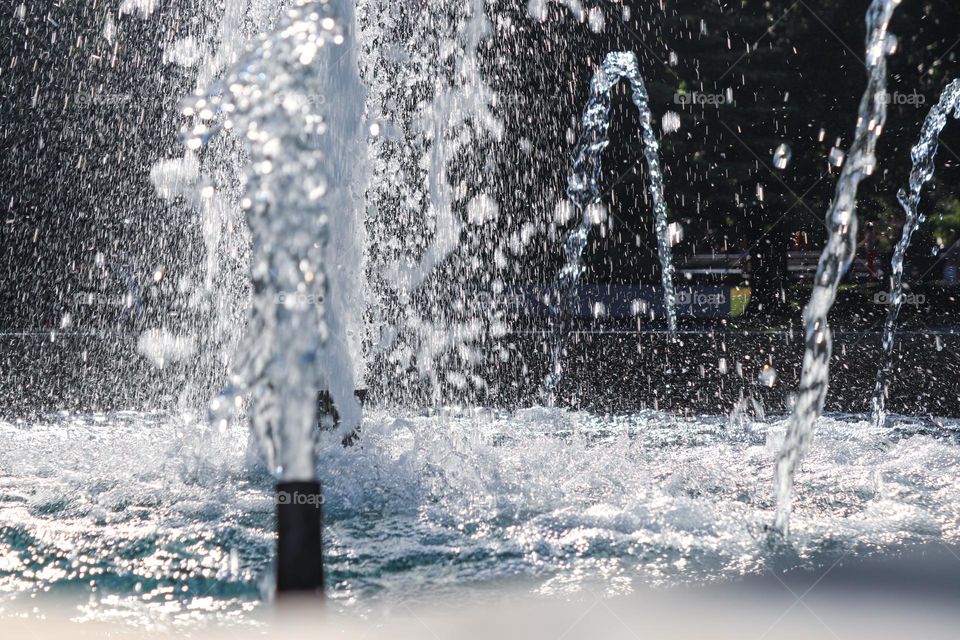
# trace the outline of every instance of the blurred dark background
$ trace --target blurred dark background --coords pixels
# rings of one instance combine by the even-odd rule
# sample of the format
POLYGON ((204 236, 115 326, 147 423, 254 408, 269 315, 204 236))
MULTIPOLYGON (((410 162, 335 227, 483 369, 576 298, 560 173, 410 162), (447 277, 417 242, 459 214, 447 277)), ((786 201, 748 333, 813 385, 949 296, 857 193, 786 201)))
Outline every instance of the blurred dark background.
MULTIPOLYGON (((839 171, 829 160, 831 149, 848 149, 867 75, 863 65, 866 1, 681 1, 602 3, 604 31, 595 34, 587 23, 577 25, 564 6, 549 5, 557 19, 538 24, 516 13, 523 37, 493 46, 505 48, 498 70, 505 94, 521 96, 513 114, 518 139, 533 141, 531 152, 514 143, 503 180, 517 186, 502 190, 521 220, 551 220, 555 202, 563 196, 569 159, 578 133, 580 112, 587 100, 591 71, 610 50, 632 50, 638 55, 656 118, 672 112, 679 116, 679 130, 662 133, 662 157, 671 219, 681 227, 684 238, 674 249, 677 268, 711 254, 732 273, 707 276, 692 268, 695 281, 723 285, 749 284, 754 293, 748 313, 758 325, 780 325, 798 318, 813 267, 825 237, 823 221, 839 171), (793 157, 784 169, 774 167, 774 151, 787 144, 793 157)), ((883 314, 869 301, 886 286, 890 255, 900 235, 903 214, 895 195, 909 180, 911 147, 916 143, 924 119, 946 85, 958 75, 960 7, 950 1, 904 1, 897 10, 890 30, 900 39, 897 51, 889 60, 890 115, 878 149, 879 171, 860 187, 860 250, 848 281, 863 291, 840 299, 837 321, 870 328, 883 314)), ((587 256, 591 282, 658 282, 659 277, 638 120, 625 82, 620 84, 614 99, 610 145, 604 158, 604 201, 611 211, 605 239, 596 232, 587 256)), ((914 239, 905 276, 911 286, 952 287, 960 209, 956 188, 960 127, 948 125, 942 140, 935 179, 925 194, 923 210, 929 218, 914 239)), ((521 280, 550 281, 561 259, 558 245, 545 240, 523 263, 521 280)), ((935 307, 940 321, 953 310, 948 299, 925 296, 935 307)))
MULTIPOLYGON (((593 69, 610 50, 633 50, 639 58, 656 117, 679 115, 679 129, 662 135, 662 159, 671 218, 682 228, 683 240, 674 248, 678 267, 692 255, 722 254, 740 269, 718 280, 753 287, 750 311, 776 322, 794 316, 804 297, 801 277, 788 277, 788 252, 818 252, 824 238, 823 215, 830 201, 838 171, 828 161, 832 147, 848 147, 865 81, 863 58, 866 0, 731 2, 677 0, 660 3, 605 2, 592 9, 604 18, 598 33, 563 5, 550 3, 546 22, 529 18, 526 1, 489 9, 496 27, 484 53, 488 81, 498 90, 508 135, 492 152, 500 156, 494 189, 507 216, 497 235, 532 222, 541 236, 512 261, 505 278, 519 282, 550 282, 560 263, 559 242, 550 227, 556 203, 564 194, 566 175, 593 69), (783 170, 774 167, 773 152, 781 143, 789 146, 793 158, 783 170)), ((112 4, 95 1, 80 3, 45 2, 5 5, 0 23, 0 204, 3 208, 0 317, 4 327, 46 329, 61 321, 60 298, 89 278, 99 252, 116 278, 149 276, 168 256, 200 251, 197 228, 170 228, 174 218, 149 183, 149 169, 157 159, 178 154, 176 99, 190 90, 189 72, 163 61, 162 48, 181 35, 203 3, 160 2, 150 18, 118 14, 112 4)), ((890 116, 878 150, 880 170, 860 188, 861 248, 854 279, 862 284, 881 283, 903 219, 895 194, 908 180, 911 148, 929 109, 958 70, 960 7, 947 0, 906 0, 897 11, 891 29, 900 45, 890 60, 890 116)), ((615 91, 610 144, 604 159, 604 200, 610 211, 607 230, 596 235, 587 256, 591 282, 657 283, 659 276, 637 119, 624 82, 615 91)), ((953 263, 960 213, 956 184, 960 131, 949 125, 943 137, 935 179, 923 201, 928 220, 918 232, 906 269, 909 283, 953 284, 943 271, 953 263)))

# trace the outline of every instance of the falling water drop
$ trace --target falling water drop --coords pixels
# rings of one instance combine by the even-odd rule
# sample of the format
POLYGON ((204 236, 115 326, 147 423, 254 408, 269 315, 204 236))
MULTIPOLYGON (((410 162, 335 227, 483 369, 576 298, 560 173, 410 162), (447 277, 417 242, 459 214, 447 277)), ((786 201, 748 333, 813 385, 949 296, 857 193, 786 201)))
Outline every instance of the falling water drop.
POLYGON ((758 380, 761 385, 771 388, 776 385, 778 378, 777 370, 768 364, 764 364, 758 376, 758 380))
POLYGON ((829 160, 831 165, 835 167, 840 168, 843 164, 845 159, 845 155, 843 151, 837 147, 833 147, 830 151, 829 156, 829 160))
POLYGON ((568 223, 574 218, 576 211, 574 204, 569 199, 564 199, 557 202, 555 209, 554 219, 559 224, 563 225, 568 223))
POLYGON ((662 118, 662 129, 664 134, 669 134, 679 130, 681 127, 681 121, 680 116, 678 113, 671 111, 667 111, 662 118))
POLYGON ((780 170, 786 169, 792 158, 792 149, 787 143, 781 143, 774 152, 773 161, 775 167, 780 170))
POLYGON ((595 33, 600 33, 604 31, 605 27, 605 18, 602 9, 598 6, 590 9, 588 16, 588 23, 591 30, 595 33))
POLYGON ((886 55, 892 55, 896 53, 898 48, 898 39, 896 35, 892 33, 888 33, 885 43, 885 51, 886 55))

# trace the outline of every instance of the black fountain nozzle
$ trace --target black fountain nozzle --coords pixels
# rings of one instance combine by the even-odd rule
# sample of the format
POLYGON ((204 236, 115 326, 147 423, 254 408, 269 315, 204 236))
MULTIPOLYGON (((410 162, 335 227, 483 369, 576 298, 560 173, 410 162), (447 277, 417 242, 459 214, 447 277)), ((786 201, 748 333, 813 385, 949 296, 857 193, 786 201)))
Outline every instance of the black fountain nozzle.
POLYGON ((276 594, 313 595, 322 598, 324 593, 324 580, 322 546, 322 506, 323 500, 320 482, 315 481, 279 482, 276 487, 277 540, 276 555, 276 594))
MULTIPOLYGON (((276 545, 276 592, 278 597, 301 596, 324 597, 324 581, 322 535, 322 513, 323 497, 320 483, 316 481, 278 482, 276 489, 277 540, 276 545)), ((321 391, 318 395, 317 414, 321 429, 339 425, 339 415, 328 391, 321 391)), ((344 446, 351 446, 359 436, 359 427, 343 439, 344 446)), ((354 393, 362 405, 366 397, 366 390, 359 390, 354 393)))

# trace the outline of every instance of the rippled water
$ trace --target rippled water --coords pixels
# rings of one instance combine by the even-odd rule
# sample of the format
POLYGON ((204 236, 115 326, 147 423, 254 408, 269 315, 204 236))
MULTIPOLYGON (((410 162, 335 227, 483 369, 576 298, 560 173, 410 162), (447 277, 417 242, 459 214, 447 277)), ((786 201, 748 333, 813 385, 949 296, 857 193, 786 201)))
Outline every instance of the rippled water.
MULTIPOLYGON (((349 449, 325 444, 320 473, 326 492, 328 567, 334 607, 362 612, 375 603, 428 601, 440 595, 476 599, 493 587, 518 582, 537 594, 568 594, 587 587, 618 595, 645 585, 662 586, 721 581, 770 568, 830 566, 840 556, 884 553, 917 542, 960 542, 960 430, 955 423, 894 422, 895 428, 876 429, 865 418, 834 416, 820 420, 818 439, 799 474, 796 508, 789 547, 770 542, 765 528, 773 519, 772 465, 785 424, 711 418, 683 419, 655 412, 605 417, 556 409, 532 409, 515 412, 448 411, 433 415, 372 413, 365 419, 362 445, 349 449)), ((248 451, 248 432, 240 426, 221 432, 176 415, 116 413, 107 415, 54 415, 43 420, 0 423, 0 609, 47 592, 75 599, 81 618, 125 619, 137 624, 257 621, 272 553, 273 504, 271 477, 248 451)))

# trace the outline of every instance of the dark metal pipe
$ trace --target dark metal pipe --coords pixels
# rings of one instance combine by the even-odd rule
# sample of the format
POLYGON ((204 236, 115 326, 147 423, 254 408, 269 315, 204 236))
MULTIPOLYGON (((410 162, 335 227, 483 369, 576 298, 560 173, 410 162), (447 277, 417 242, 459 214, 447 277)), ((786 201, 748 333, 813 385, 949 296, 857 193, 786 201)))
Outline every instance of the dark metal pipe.
POLYGON ((323 598, 324 580, 322 546, 322 506, 323 500, 320 482, 315 481, 279 482, 276 488, 277 539, 276 554, 276 590, 278 595, 285 594, 303 595, 312 594, 323 598))
MULTIPOLYGON (((294 481, 277 483, 276 490, 277 539, 276 552, 276 590, 278 597, 311 595, 322 598, 324 594, 324 581, 322 535, 322 513, 323 497, 320 483, 316 481, 294 481)), ((339 416, 329 392, 321 391, 318 395, 317 415, 320 428, 336 427, 339 422, 339 416)), ((359 436, 359 428, 348 436, 343 441, 344 446, 352 446, 359 436)), ((366 397, 366 390, 357 390, 356 395, 362 405, 366 397)))

